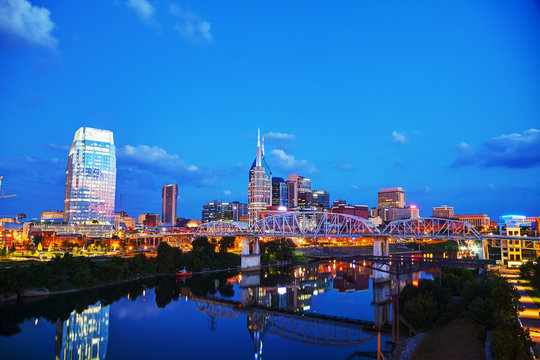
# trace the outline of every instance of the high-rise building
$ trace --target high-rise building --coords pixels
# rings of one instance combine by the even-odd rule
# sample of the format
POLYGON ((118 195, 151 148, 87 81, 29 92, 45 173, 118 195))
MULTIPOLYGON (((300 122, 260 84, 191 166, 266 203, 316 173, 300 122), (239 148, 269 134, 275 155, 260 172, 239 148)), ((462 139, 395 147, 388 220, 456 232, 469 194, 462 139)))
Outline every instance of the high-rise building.
POLYGON ((285 182, 287 187, 287 191, 288 207, 293 209, 297 207, 298 207, 298 190, 297 181, 291 180, 286 180, 285 182))
POLYGON ((272 177, 272 206, 283 206, 288 207, 288 196, 287 185, 284 179, 280 177, 272 177))
POLYGON ((178 188, 178 184, 171 184, 167 185, 164 185, 162 189, 162 222, 174 225, 176 221, 177 215, 177 206, 178 188))
POLYGON ((259 129, 256 157, 249 171, 248 194, 248 202, 249 222, 254 224, 258 219, 258 214, 260 210, 264 210, 267 206, 271 206, 272 202, 272 173, 265 160, 264 151, 264 137, 261 146, 260 131, 259 129))
POLYGON ((72 223, 85 223, 98 221, 103 224, 112 224, 115 201, 116 179, 116 163, 115 148, 112 131, 103 130, 86 127, 81 127, 76 132, 69 153, 66 175, 66 181, 64 207, 64 221, 72 223))
POLYGON ((321 190, 315 190, 312 192, 314 200, 317 204, 317 207, 321 208, 325 210, 329 209, 330 207, 330 200, 329 193, 325 191, 321 190))
POLYGON ((301 194, 299 193, 311 192, 312 190, 312 183, 310 179, 296 174, 292 174, 290 175, 289 176, 289 180, 295 181, 298 189, 298 193, 301 194))
POLYGON ((233 221, 248 221, 248 204, 246 203, 241 203, 237 201, 235 201, 230 204, 232 204, 233 216, 233 221))
POLYGON ((204 205, 203 204, 202 213, 202 222, 218 221, 218 210, 219 202, 215 201, 214 202, 210 202, 204 205))
POLYGON ((202 214, 202 222, 219 221, 247 221, 248 211, 248 205, 245 203, 241 203, 237 201, 230 203, 225 203, 214 201, 203 205, 202 214))
POLYGON ((385 188, 381 189, 378 193, 378 207, 405 208, 405 191, 400 187, 392 187, 390 188, 385 188))
POLYGON ((442 205, 438 207, 433 207, 433 215, 434 217, 443 218, 452 218, 454 215, 454 208, 446 205, 442 205))
POLYGON ((314 197, 312 192, 303 192, 305 193, 300 193, 298 196, 298 207, 302 209, 309 210, 316 210, 318 204, 315 198, 314 197))

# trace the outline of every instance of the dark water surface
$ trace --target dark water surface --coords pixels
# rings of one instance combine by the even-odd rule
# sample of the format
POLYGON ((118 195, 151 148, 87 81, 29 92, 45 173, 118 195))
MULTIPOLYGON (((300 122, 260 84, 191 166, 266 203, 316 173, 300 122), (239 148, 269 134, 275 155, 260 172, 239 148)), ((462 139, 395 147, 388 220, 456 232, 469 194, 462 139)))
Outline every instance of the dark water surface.
POLYGON ((386 329, 381 336, 381 348, 388 351, 387 341, 391 341, 391 293, 396 281, 373 285, 370 269, 356 264, 332 262, 298 268, 285 267, 267 268, 256 274, 233 273, 207 276, 199 276, 184 280, 161 278, 68 295, 52 297, 21 304, 0 307, 0 359, 162 359, 361 359, 363 355, 377 350, 377 329, 379 325, 386 329))

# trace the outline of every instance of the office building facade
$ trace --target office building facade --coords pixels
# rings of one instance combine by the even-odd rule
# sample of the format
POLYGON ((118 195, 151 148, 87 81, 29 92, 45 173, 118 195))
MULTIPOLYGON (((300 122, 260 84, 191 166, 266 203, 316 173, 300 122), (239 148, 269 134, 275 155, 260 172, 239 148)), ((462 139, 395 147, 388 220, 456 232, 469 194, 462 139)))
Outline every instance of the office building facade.
POLYGON ((116 161, 115 148, 112 131, 103 130, 86 127, 81 127, 76 132, 69 153, 67 166, 64 207, 64 221, 71 223, 87 223, 96 221, 103 224, 112 224, 115 202, 116 178, 116 161))
POLYGON ((318 208, 324 210, 328 210, 330 207, 330 197, 328 192, 321 190, 314 190, 312 193, 318 208))
POLYGON ((163 186, 162 191, 162 219, 163 223, 174 225, 176 223, 177 213, 178 184, 169 184, 163 186))
POLYGON ((288 192, 287 185, 284 179, 280 177, 272 177, 272 206, 283 206, 288 207, 288 192))
POLYGON ((378 207, 383 208, 381 207, 404 208, 405 206, 405 191, 400 187, 392 187, 390 188, 385 188, 381 189, 378 193, 378 207))
POLYGON ((444 218, 453 218, 454 216, 454 208, 446 205, 442 205, 438 207, 433 207, 433 217, 444 218))
POLYGON ((263 210, 272 205, 272 174, 270 169, 265 160, 264 151, 264 138, 261 146, 260 132, 259 130, 257 146, 256 157, 249 171, 248 188, 248 212, 250 225, 258 220, 258 215, 259 211, 263 210))

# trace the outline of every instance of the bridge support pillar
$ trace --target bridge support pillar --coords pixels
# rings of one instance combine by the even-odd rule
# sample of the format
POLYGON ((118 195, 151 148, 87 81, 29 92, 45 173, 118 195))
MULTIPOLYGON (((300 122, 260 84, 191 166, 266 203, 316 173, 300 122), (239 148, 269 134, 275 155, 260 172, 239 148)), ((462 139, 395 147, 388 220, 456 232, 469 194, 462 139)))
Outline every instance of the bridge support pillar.
MULTIPOLYGON (((373 241, 373 256, 382 257, 389 257, 389 238, 375 238, 373 241)), ((390 275, 389 273, 390 267, 388 264, 378 263, 373 263, 373 268, 374 268, 372 277, 374 282, 383 280, 389 277, 390 275)))
POLYGON ((391 279, 387 278, 385 282, 378 282, 373 284, 373 294, 374 316, 375 327, 380 327, 389 324, 390 320, 391 289, 390 287, 391 283, 391 279))
POLYGON ((248 237, 243 237, 242 251, 241 260, 241 269, 249 271, 252 270, 260 270, 260 259, 259 242, 259 238, 257 237, 254 238, 253 250, 250 249, 250 242, 248 237))

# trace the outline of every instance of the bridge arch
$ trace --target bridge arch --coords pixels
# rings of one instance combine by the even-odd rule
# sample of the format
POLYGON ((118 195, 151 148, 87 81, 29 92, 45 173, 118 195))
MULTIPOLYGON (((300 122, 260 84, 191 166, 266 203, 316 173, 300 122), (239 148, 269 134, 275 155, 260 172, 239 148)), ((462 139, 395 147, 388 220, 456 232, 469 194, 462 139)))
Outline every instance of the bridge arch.
POLYGON ((252 225, 250 230, 253 235, 268 237, 306 237, 310 238, 333 237, 355 237, 369 234, 372 235, 380 234, 379 230, 371 221, 355 216, 329 212, 286 212, 271 216, 261 219, 252 225))
POLYGON ((381 233, 395 238, 397 237, 405 239, 414 239, 443 238, 450 240, 459 240, 470 239, 483 240, 478 231, 468 222, 452 219, 438 218, 431 217, 427 218, 421 218, 391 221, 381 233))
POLYGON ((194 238, 202 236, 214 237, 223 236, 228 236, 247 235, 249 232, 249 226, 246 222, 224 221, 211 221, 213 222, 202 223, 197 229, 194 233, 194 238))

